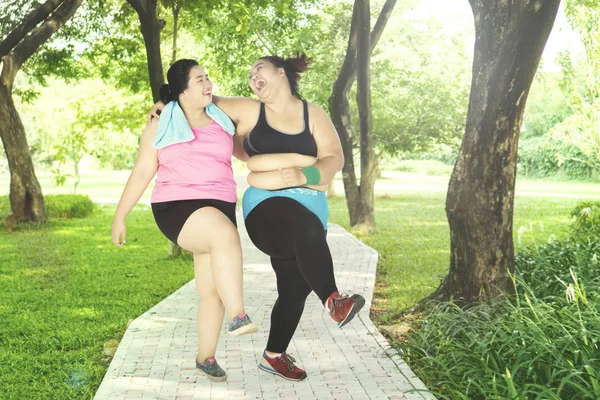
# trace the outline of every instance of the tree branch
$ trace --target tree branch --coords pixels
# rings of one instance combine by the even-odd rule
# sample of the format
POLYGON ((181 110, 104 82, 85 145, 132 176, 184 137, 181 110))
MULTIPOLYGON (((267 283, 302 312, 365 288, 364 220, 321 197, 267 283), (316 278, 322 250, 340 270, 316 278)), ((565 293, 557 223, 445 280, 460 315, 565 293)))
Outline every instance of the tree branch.
POLYGON ((13 52, 15 64, 18 68, 37 51, 39 47, 43 44, 70 19, 84 0, 65 0, 53 15, 49 18, 39 27, 33 30, 33 32, 16 46, 13 52))
POLYGON ((348 91, 355 79, 356 73, 356 62, 357 40, 357 7, 355 3, 353 9, 353 13, 350 28, 349 39, 345 58, 341 68, 334 86, 334 93, 343 93, 348 91), (346 78, 345 81, 339 78, 346 78))
MULTIPOLYGON (((357 68, 356 63, 356 48, 357 44, 356 21, 356 7, 354 7, 350 31, 350 36, 345 60, 340 71, 339 76, 347 76, 348 78, 343 87, 348 91, 356 79, 357 68)), ((373 52, 381 36, 390 17, 397 0, 386 0, 386 2, 382 8, 375 25, 371 33, 371 44, 370 51, 373 52)))
POLYGON ((382 9, 379 15, 375 25, 371 33, 371 52, 373 51, 377 44, 381 36, 390 17, 397 0, 387 0, 382 9))
POLYGON ((23 19, 21 23, 11 30, 4 40, 0 44, 0 58, 6 55, 28 35, 38 24, 44 20, 66 0, 48 0, 44 4, 33 10, 27 15, 23 19))

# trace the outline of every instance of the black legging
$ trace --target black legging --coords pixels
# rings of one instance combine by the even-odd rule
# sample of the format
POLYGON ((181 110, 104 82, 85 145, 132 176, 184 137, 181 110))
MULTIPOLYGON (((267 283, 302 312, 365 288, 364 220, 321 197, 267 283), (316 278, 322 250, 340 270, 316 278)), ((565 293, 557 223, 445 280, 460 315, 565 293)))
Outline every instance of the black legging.
POLYGON ((277 277, 278 298, 273 308, 271 316, 271 328, 266 350, 279 353, 286 351, 301 317, 306 299, 313 290, 324 304, 330 295, 337 290, 333 270, 333 262, 326 238, 326 233, 319 218, 312 212, 295 200, 282 197, 274 197, 263 201, 250 212, 245 221, 246 228, 250 238, 258 249, 270 256, 272 265, 277 277))

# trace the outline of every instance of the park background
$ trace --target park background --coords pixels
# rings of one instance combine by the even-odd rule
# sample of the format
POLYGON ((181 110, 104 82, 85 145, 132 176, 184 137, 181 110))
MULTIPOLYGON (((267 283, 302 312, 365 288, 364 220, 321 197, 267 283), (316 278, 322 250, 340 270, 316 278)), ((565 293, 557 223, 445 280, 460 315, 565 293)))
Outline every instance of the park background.
MULTIPOLYGON (((598 259, 600 176, 600 35, 598 2, 568 1, 562 4, 528 96, 519 142, 513 230, 516 250, 515 298, 500 298, 464 309, 445 301, 423 311, 405 312, 436 289, 449 269, 450 239, 445 203, 448 184, 465 130, 473 64, 474 27, 472 10, 467 1, 409 0, 397 3, 371 57, 372 141, 376 168, 374 226, 351 226, 341 173, 335 180, 329 199, 332 223, 340 224, 380 253, 375 297, 371 314, 377 325, 436 396, 449 399, 504 398, 584 399, 600 398, 598 259)), ((127 323, 193 278, 190 256, 169 257, 166 241, 155 226, 147 204, 151 186, 128 220, 128 245, 120 251, 110 243, 111 215, 136 156, 137 144, 153 99, 148 80, 147 56, 136 10, 129 3, 116 1, 85 1, 69 22, 35 53, 17 75, 12 96, 25 130, 36 174, 44 194, 48 222, 42 225, 10 224, 10 173, 4 150, 0 153, 0 218, 0 319, 0 398, 23 399, 33 391, 41 398, 90 398, 97 388, 127 323)), ((250 95, 246 74, 253 60, 261 55, 306 52, 313 60, 313 68, 302 77, 300 91, 306 99, 326 108, 346 52, 354 2, 345 1, 199 2, 159 1, 157 15, 166 22, 159 39, 164 69, 176 58, 196 58, 208 69, 219 95, 250 95)), ((0 4, 2 38, 28 10, 15 0, 0 4)), ((349 94, 353 131, 360 132, 355 85, 349 94)), ((242 162, 233 162, 241 193, 247 171, 242 162)), ((384 2, 372 1, 373 25, 384 2)), ((359 142, 355 143, 356 166, 360 165, 359 142)))

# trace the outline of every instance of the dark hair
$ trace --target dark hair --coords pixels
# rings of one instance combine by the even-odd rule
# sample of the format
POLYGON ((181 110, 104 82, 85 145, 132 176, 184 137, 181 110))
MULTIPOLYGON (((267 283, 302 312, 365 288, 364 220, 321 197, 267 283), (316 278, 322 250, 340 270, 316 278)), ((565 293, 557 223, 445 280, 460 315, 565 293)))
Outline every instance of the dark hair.
POLYGON ((269 62, 277 68, 283 68, 289 81, 291 92, 295 97, 302 98, 298 91, 298 82, 301 77, 300 73, 306 71, 311 63, 311 60, 303 52, 302 54, 298 54, 294 57, 283 58, 278 56, 269 56, 261 57, 260 60, 264 60, 269 62))
POLYGON ((171 101, 177 101, 179 96, 188 86, 190 70, 195 66, 200 65, 197 61, 189 59, 180 59, 171 65, 167 73, 167 78, 168 84, 162 85, 160 89, 160 100, 165 104, 171 101))

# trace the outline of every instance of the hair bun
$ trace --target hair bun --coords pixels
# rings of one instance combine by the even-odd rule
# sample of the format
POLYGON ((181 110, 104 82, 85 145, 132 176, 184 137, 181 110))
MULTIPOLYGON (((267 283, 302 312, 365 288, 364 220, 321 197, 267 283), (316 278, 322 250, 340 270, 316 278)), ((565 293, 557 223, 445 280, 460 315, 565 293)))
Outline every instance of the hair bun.
POLYGON ((162 85, 159 92, 160 100, 165 104, 173 100, 171 91, 168 84, 163 84, 165 85, 162 85))

